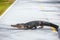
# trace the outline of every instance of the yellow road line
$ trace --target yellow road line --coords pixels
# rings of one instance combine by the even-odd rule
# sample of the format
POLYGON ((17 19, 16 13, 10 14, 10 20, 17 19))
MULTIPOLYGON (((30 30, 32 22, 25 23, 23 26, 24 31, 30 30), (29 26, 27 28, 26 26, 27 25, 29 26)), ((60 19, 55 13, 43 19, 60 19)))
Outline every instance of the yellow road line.
POLYGON ((53 26, 52 28, 51 26, 52 32, 56 32, 56 30, 53 26))

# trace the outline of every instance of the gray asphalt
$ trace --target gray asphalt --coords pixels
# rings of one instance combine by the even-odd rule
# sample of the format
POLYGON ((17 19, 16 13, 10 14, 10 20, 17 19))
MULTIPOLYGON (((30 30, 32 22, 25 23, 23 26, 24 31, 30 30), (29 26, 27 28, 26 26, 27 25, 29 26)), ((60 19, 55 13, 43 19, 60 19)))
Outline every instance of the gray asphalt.
POLYGON ((60 18, 59 18, 60 16, 57 16, 60 15, 60 8, 59 8, 60 6, 59 6, 60 4, 59 3, 57 3, 58 1, 57 0, 16 0, 14 4, 11 8, 7 10, 7 12, 5 12, 5 15, 2 16, 0 20, 1 23, 0 24, 7 24, 10 25, 10 24, 16 24, 16 23, 24 23, 24 22, 32 21, 32 20, 43 20, 43 21, 47 21, 57 24, 60 26, 60 18), (53 2, 53 3, 48 3, 48 2, 53 2), (43 3, 43 2, 47 2, 47 3, 43 3), (55 3, 55 2, 57 2, 55 3), (41 2, 41 3, 40 2, 41 2), (52 19, 52 20, 51 20, 52 19))
POLYGON ((60 28, 58 32, 59 37, 60 39, 60 28))
POLYGON ((7 25, 16 24, 16 23, 24 23, 24 22, 31 21, 31 20, 44 20, 44 21, 47 21, 57 24, 60 26, 60 18, 59 18, 60 16, 57 15, 60 15, 60 6, 59 6, 60 4, 59 4, 60 2, 57 1, 57 0, 49 0, 49 3, 48 3, 48 0, 40 0, 40 2, 39 2, 39 0, 16 0, 15 4, 7 12, 5 12, 6 14, 2 16, 2 18, 0 19, 0 24, 5 24, 5 25, 0 25, 0 40, 48 40, 49 39, 49 40, 58 40, 58 36, 59 36, 60 39, 60 29, 59 30, 58 33, 54 33, 50 29, 42 29, 40 30, 40 29, 39 30, 27 30, 25 31, 25 30, 22 30, 21 31, 16 29, 16 30, 14 28, 11 28, 10 26, 7 26, 7 25), (40 2, 42 2, 41 4, 40 2), (47 4, 46 1, 47 1, 47 4), (54 1, 56 1, 54 2, 54 1), (57 36, 57 35, 59 35, 57 36), (57 3, 58 2, 58 3, 57 3), (21 19, 22 18, 22 19, 21 19))
POLYGON ((60 36, 60 34, 59 30, 58 33, 56 32, 52 32, 50 28, 46 29, 48 28, 39 29, 33 30, 19 30, 16 28, 14 28, 8 25, 0 25, 0 40, 49 40, 47 39, 52 40, 59 40, 60 37, 59 38, 58 35, 60 36))

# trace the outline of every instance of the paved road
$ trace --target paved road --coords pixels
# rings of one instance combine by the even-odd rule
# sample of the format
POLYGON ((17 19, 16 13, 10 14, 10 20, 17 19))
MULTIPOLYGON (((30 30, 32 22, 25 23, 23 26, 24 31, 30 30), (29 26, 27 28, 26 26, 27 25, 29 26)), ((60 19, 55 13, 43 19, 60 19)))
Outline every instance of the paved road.
POLYGON ((58 32, 59 37, 60 39, 60 28, 58 32))
POLYGON ((43 1, 43 0, 38 1, 40 0, 16 0, 16 1, 10 9, 6 12, 5 11, 5 15, 3 15, 3 16, 0 20, 0 24, 9 24, 7 25, 13 24, 26 22, 34 20, 41 20, 48 21, 54 23, 58 25, 60 25, 60 17, 59 19, 60 15, 59 17, 60 13, 59 11, 60 11, 59 5, 60 5, 59 3, 39 3, 42 2, 47 2, 45 1, 49 2, 55 2, 53 1, 58 2, 55 0, 52 1, 53 0, 48 1, 48 0, 43 1), (52 20, 51 21, 51 19, 52 19, 52 20))
POLYGON ((59 40, 58 35, 58 33, 56 31, 55 33, 50 30, 52 29, 47 28, 49 29, 46 28, 33 30, 19 30, 16 28, 14 28, 8 25, 0 25, 0 40, 59 40))
MULTIPOLYGON (((2 16, 2 18, 0 20, 0 24, 6 24, 4 25, 0 25, 0 40, 29 40, 29 39, 32 40, 49 40, 47 39, 52 40, 58 40, 57 34, 58 35, 59 34, 60 37, 60 29, 58 33, 55 33, 51 32, 51 30, 46 31, 48 30, 47 29, 39 30, 35 30, 31 31, 31 30, 26 31, 20 30, 22 31, 18 30, 13 30, 9 28, 11 26, 5 26, 8 25, 19 23, 23 23, 28 21, 37 20, 41 20, 48 21, 54 23, 58 25, 60 25, 60 17, 59 19, 60 15, 60 5, 59 7, 60 4, 59 3, 50 3, 46 2, 48 3, 39 3, 44 1, 43 0, 39 1, 39 0, 38 1, 34 0, 36 1, 32 0, 16 0, 16 1, 12 6, 6 13, 5 11, 6 14, 2 16), (5 27, 7 28, 4 28, 5 27), (7 31, 7 29, 8 29, 8 30, 7 31), (24 35, 23 36, 23 34, 24 34, 24 35), (32 34, 32 35, 31 36, 31 34, 32 34), (40 37, 40 35, 41 35, 41 36, 40 37), (45 35, 45 36, 44 37, 44 35, 45 35), (3 39, 3 38, 4 38, 5 39, 3 39), (24 38, 25 39, 23 39, 23 38, 24 38), (37 39, 35 39, 35 38, 36 38, 37 39)), ((51 2, 52 1, 53 2, 55 1, 56 2, 56 1, 57 0, 53 0, 54 1, 51 0, 48 2, 51 2)), ((44 2, 48 1, 48 0, 47 0, 44 2)))

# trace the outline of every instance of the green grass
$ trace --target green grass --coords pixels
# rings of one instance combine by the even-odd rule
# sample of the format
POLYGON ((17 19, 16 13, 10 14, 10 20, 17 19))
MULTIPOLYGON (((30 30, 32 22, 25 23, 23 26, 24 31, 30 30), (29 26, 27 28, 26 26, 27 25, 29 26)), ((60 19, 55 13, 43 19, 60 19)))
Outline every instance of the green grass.
POLYGON ((0 1, 0 17, 5 11, 14 1, 10 1, 6 2, 7 1, 4 2, 0 1))

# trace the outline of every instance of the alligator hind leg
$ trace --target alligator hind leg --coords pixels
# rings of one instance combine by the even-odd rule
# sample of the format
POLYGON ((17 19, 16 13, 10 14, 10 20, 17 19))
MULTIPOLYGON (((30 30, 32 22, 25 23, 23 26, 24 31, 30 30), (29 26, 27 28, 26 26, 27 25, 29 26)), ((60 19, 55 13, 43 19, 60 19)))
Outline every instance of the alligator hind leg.
POLYGON ((29 28, 33 30, 36 29, 38 28, 35 26, 29 28))
POLYGON ((40 28, 42 29, 43 28, 42 24, 40 28))

